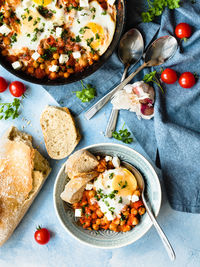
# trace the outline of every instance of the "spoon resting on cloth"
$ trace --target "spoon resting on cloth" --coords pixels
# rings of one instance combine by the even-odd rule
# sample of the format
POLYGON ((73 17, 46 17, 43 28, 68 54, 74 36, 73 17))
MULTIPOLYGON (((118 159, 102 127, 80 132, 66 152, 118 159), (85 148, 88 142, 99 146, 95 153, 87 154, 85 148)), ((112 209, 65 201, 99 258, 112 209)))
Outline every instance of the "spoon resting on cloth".
POLYGON ((178 45, 177 40, 172 36, 168 35, 159 38, 154 41, 147 49, 145 56, 144 62, 136 71, 131 74, 122 82, 108 93, 92 106, 89 110, 85 112, 85 118, 89 120, 90 119, 104 106, 117 91, 123 89, 125 86, 127 84, 142 70, 147 67, 151 67, 160 65, 164 63, 170 58, 174 55, 178 47, 178 45))

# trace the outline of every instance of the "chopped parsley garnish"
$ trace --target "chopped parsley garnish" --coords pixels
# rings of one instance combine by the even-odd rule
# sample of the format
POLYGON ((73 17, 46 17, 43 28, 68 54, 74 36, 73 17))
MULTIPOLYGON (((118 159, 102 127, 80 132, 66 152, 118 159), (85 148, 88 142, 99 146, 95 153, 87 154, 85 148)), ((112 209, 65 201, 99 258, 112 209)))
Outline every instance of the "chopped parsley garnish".
POLYGON ((120 132, 115 131, 112 133, 112 137, 123 142, 127 144, 129 144, 133 142, 133 138, 130 137, 131 133, 127 130, 129 129, 123 129, 125 124, 124 124, 121 130, 118 131, 120 132))
POLYGON ((53 47, 51 45, 48 49, 52 52, 53 52, 57 51, 57 47, 53 47))
POLYGON ((87 28, 88 29, 90 28, 86 26, 84 27, 79 30, 79 31, 80 34, 84 34, 87 28))
POLYGON ((114 207, 110 207, 108 210, 110 211, 112 215, 114 214, 114 210, 115 208, 114 207))
POLYGON ((0 12, 0 23, 3 23, 3 19, 4 17, 2 12, 0 12))
POLYGON ((113 179, 114 173, 110 173, 109 175, 109 179, 113 179))
POLYGON ((128 184, 126 180, 124 184, 124 185, 121 186, 122 189, 126 188, 128 184))
POLYGON ((107 11, 105 10, 100 14, 102 15, 106 15, 107 13, 107 11))
POLYGON ((26 19, 26 15, 22 14, 21 17, 23 20, 26 19))
POLYGON ((126 218, 123 214, 122 212, 121 215, 120 221, 122 221, 126 219, 126 218))
POLYGON ((72 10, 73 9, 77 10, 78 11, 82 11, 83 9, 83 7, 75 7, 71 5, 72 6, 66 7, 66 9, 68 12, 72 10))
POLYGON ((28 21, 30 21, 34 18, 31 16, 30 16, 28 17, 28 21))
POLYGON ((78 35, 77 37, 76 35, 75 42, 81 42, 80 36, 78 35))
POLYGON ((94 13, 96 12, 96 8, 95 7, 91 7, 93 8, 90 8, 90 11, 94 13))
POLYGON ((94 87, 91 86, 93 85, 88 84, 84 85, 83 82, 84 81, 81 81, 82 89, 81 91, 77 91, 73 93, 76 93, 76 97, 78 97, 83 103, 88 102, 89 102, 95 97, 96 93, 96 91, 94 87))
POLYGON ((28 37, 32 36, 28 33, 27 36, 28 37))
POLYGON ((122 203, 122 198, 121 196, 118 202, 118 203, 122 203))
POLYGON ((52 51, 51 53, 50 49, 46 49, 43 55, 40 56, 45 60, 47 60, 51 58, 52 56, 52 51))
POLYGON ((98 33, 97 32, 95 36, 97 38, 95 39, 100 39, 100 37, 98 33))
POLYGON ((80 20, 78 18, 77 20, 78 24, 80 24, 80 20))
POLYGON ((95 15, 93 15, 92 18, 93 20, 95 17, 95 15))
POLYGON ((20 100, 16 98, 15 97, 12 103, 0 103, 0 120, 3 119, 7 120, 9 118, 15 119, 15 118, 19 117, 20 113, 19 115, 20 100))
POLYGON ((28 15, 30 12, 28 8, 27 8, 23 10, 27 12, 28 15))
POLYGON ((31 41, 33 41, 33 42, 37 40, 37 36, 38 32, 44 32, 44 29, 40 29, 36 28, 34 30, 35 33, 34 36, 31 41))
POLYGON ((68 31, 65 29, 64 29, 61 35, 61 38, 66 41, 68 37, 68 31))
POLYGON ((112 199, 116 197, 115 196, 118 192, 118 190, 114 190, 107 196, 112 199))
POLYGON ((108 208, 110 205, 108 201, 104 201, 104 202, 108 208))
POLYGON ((17 42, 17 34, 15 32, 11 37, 11 43, 17 42))

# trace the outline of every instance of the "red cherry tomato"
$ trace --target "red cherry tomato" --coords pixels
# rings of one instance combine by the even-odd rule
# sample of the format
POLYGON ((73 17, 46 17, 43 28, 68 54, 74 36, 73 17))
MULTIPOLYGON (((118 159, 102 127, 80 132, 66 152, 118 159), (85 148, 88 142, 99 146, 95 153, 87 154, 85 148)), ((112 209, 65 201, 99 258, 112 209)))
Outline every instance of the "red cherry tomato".
POLYGON ((15 82, 12 82, 9 86, 10 93, 15 97, 19 97, 23 95, 26 90, 26 89, 25 85, 21 82, 17 81, 13 81, 15 82))
POLYGON ((8 84, 6 80, 2 77, 0 77, 0 93, 4 92, 7 88, 8 86, 8 84))
POLYGON ((49 242, 50 238, 50 233, 48 229, 44 228, 41 228, 40 225, 37 229, 37 230, 34 235, 34 237, 37 243, 41 244, 42 245, 47 244, 49 242))
POLYGON ((185 23, 181 23, 177 25, 175 29, 175 33, 177 37, 181 39, 185 38, 189 38, 191 36, 192 32, 191 26, 189 24, 185 23))
POLYGON ((171 84, 175 83, 177 80, 177 75, 175 71, 172 69, 168 68, 164 70, 161 75, 161 78, 164 83, 171 84))
POLYGON ((196 82, 195 79, 194 75, 190 72, 186 72, 182 73, 179 79, 179 83, 181 87, 186 88, 190 88, 195 85, 196 82))

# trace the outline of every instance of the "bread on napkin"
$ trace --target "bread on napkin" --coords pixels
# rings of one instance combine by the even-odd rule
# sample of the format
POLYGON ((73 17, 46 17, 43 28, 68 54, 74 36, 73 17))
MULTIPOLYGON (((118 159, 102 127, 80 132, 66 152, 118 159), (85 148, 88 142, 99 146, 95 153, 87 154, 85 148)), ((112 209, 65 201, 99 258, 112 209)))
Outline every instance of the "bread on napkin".
POLYGON ((49 106, 41 113, 40 123, 41 125, 47 151, 50 157, 54 159, 62 159, 70 155, 80 141, 81 137, 75 125, 74 119, 67 108, 62 108, 53 106, 49 106))
POLYGON ((47 161, 37 150, 32 147, 32 136, 22 132, 20 132, 16 127, 11 127, 1 140, 0 147, 0 246, 4 244, 12 234, 15 229, 32 203, 49 174, 51 170, 47 161))

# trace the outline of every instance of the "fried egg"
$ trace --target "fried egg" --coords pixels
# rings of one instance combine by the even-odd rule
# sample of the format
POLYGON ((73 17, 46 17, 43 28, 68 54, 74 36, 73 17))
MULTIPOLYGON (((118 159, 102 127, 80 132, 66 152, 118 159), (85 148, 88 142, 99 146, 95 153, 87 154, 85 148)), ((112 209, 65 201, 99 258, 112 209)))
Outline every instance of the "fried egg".
POLYGON ((55 0, 23 0, 17 6, 15 12, 17 17, 20 21, 16 38, 12 45, 12 54, 16 54, 24 50, 22 49, 26 47, 31 50, 37 50, 41 40, 47 38, 51 35, 56 37, 56 26, 63 25, 65 20, 64 15, 64 8, 57 7, 55 0), (41 9, 42 5, 45 10, 50 12, 51 15, 47 19, 44 15, 43 17, 41 9))
POLYGON ((104 10, 98 2, 93 1, 89 3, 89 7, 84 8, 81 10, 77 11, 75 15, 70 15, 75 17, 71 26, 70 29, 75 35, 75 36, 79 36, 81 40, 80 43, 87 51, 97 51, 100 56, 106 51, 112 40, 114 35, 115 29, 115 15, 112 9, 104 10))
POLYGON ((109 170, 107 170, 101 174, 94 183, 94 187, 97 192, 97 196, 100 196, 97 200, 99 206, 102 212, 104 213, 108 220, 112 220, 117 217, 119 217, 120 213, 122 212, 126 205, 129 205, 135 190, 137 189, 137 181, 135 177, 128 169, 121 167, 109 170))

